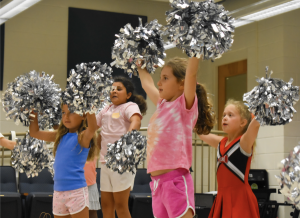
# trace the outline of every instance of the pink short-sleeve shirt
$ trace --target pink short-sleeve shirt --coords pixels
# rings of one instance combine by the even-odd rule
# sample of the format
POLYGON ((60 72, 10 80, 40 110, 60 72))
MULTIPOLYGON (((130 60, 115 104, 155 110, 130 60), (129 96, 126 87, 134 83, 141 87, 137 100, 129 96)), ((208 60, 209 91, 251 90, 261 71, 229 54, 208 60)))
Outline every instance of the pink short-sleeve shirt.
POLYGON ((198 100, 196 95, 195 97, 194 104, 190 110, 186 109, 186 103, 184 93, 174 101, 168 102, 163 99, 157 104, 157 109, 151 118, 148 127, 147 156, 147 172, 150 173, 159 170, 183 168, 189 170, 192 163, 192 133, 198 117, 198 100))
POLYGON ((98 127, 102 127, 101 132, 101 145, 100 158, 100 162, 105 162, 104 157, 107 152, 107 143, 113 143, 117 140, 124 134, 128 131, 130 124, 130 118, 135 114, 139 114, 142 120, 142 116, 140 110, 137 104, 132 102, 128 102, 117 106, 113 104, 109 105, 99 112, 96 117, 98 127))

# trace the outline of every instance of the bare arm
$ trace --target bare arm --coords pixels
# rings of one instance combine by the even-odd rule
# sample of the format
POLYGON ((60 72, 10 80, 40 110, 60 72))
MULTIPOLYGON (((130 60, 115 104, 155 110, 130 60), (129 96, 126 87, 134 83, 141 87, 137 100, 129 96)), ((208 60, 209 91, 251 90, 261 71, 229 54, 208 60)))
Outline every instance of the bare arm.
POLYGON ((212 147, 217 148, 219 143, 224 137, 215 135, 216 134, 211 134, 211 133, 207 135, 198 135, 201 140, 202 140, 212 147))
POLYGON ((54 142, 56 138, 57 131, 41 131, 39 130, 38 121, 38 114, 33 112, 31 114, 31 119, 29 128, 30 136, 40 140, 43 140, 49 142, 54 142))
POLYGON ((96 120, 96 118, 95 114, 93 114, 87 113, 87 118, 88 126, 84 131, 83 130, 79 139, 79 144, 84 147, 87 148, 89 148, 90 144, 91 141, 95 133, 95 132, 98 128, 96 120))
POLYGON ((139 130, 141 126, 141 119, 139 115, 137 114, 135 114, 131 116, 130 121, 131 123, 129 127, 128 131, 137 130, 139 130))
POLYGON ((184 94, 186 102, 186 107, 187 109, 191 109, 194 103, 196 88, 197 79, 197 75, 198 67, 200 59, 199 59, 195 57, 191 57, 193 58, 189 58, 188 62, 188 66, 187 66, 185 79, 184 84, 184 94))
POLYGON ((0 145, 10 150, 14 150, 13 149, 16 144, 16 141, 12 141, 7 139, 2 136, 2 134, 0 134, 0 145))
POLYGON ((151 100, 154 104, 156 106, 159 99, 159 92, 157 88, 156 88, 152 77, 149 72, 145 69, 141 69, 140 67, 138 68, 139 76, 141 81, 142 87, 145 91, 151 100))
POLYGON ((252 120, 249 125, 247 131, 243 134, 241 138, 240 143, 241 146, 244 151, 250 154, 252 151, 252 147, 254 143, 257 136, 259 130, 260 124, 256 119, 252 119, 252 120))

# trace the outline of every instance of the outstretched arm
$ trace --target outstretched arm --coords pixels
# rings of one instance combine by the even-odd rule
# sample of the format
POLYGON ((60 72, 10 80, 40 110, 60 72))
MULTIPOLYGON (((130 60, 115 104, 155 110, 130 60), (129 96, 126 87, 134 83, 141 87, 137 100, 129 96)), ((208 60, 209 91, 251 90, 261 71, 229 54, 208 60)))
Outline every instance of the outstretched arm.
POLYGON ((184 84, 184 94, 186 102, 186 107, 187 109, 191 109, 194 103, 196 90, 197 77, 197 73, 200 59, 199 59, 195 57, 191 57, 193 58, 189 58, 188 62, 188 66, 187 66, 185 79, 184 84))
POLYGON ((200 139, 207 143, 209 145, 215 148, 217 148, 219 143, 224 137, 213 134, 209 133, 211 134, 205 135, 198 135, 200 139))
POLYGON ((98 128, 95 114, 93 113, 94 114, 87 113, 87 118, 88 126, 85 130, 81 132, 81 136, 79 138, 79 144, 84 147, 89 149, 90 143, 94 135, 98 128))
POLYGON ((16 141, 12 141, 5 138, 4 137, 0 132, 0 145, 8 149, 13 150, 14 146, 16 145, 16 141))
POLYGON ((38 121, 38 114, 34 112, 31 112, 31 116, 29 130, 30 136, 40 140, 43 140, 49 142, 54 142, 56 138, 56 135, 57 131, 41 131, 39 130, 38 121))
POLYGON ((151 75, 146 69, 147 68, 141 69, 141 67, 138 67, 139 76, 141 81, 142 87, 145 91, 151 100, 154 104, 156 106, 158 102, 159 98, 159 92, 157 88, 155 86, 153 79, 151 75))
POLYGON ((247 131, 243 134, 241 138, 240 143, 241 146, 244 151, 250 154, 252 151, 252 147, 255 141, 259 130, 260 124, 256 119, 252 119, 252 120, 249 125, 247 131))

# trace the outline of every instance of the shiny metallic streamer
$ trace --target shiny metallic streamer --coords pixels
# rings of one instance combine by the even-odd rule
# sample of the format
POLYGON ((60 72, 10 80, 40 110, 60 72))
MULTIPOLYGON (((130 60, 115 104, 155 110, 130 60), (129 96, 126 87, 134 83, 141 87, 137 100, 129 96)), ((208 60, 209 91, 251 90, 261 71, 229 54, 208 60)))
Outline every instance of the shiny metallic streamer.
POLYGON ((51 150, 47 148, 46 142, 41 140, 30 137, 28 131, 23 139, 17 139, 17 143, 12 152, 12 165, 18 172, 26 174, 28 178, 37 176, 45 167, 49 167, 48 168, 53 177, 54 172, 53 168, 54 160, 53 154, 51 150))
POLYGON ((134 174, 138 164, 141 164, 145 157, 146 148, 147 144, 147 140, 145 136, 141 135, 141 133, 135 130, 127 133, 123 135, 120 139, 113 143, 107 145, 107 153, 105 157, 106 162, 106 166, 112 170, 121 174, 125 172, 131 172, 134 174))
POLYGON ((42 116, 39 120, 39 124, 41 129, 50 128, 57 123, 57 119, 61 120, 59 117, 61 113, 59 113, 60 107, 60 102, 61 90, 58 84, 57 84, 52 81, 53 75, 51 77, 43 72, 41 74, 35 71, 31 71, 23 75, 17 77, 13 82, 8 84, 8 87, 3 96, 2 102, 4 111, 7 113, 6 118, 7 120, 12 119, 17 125, 21 122, 25 126, 29 126, 30 120, 29 115, 32 110, 39 113, 42 116))
POLYGON ((112 59, 114 60, 110 65, 119 68, 124 69, 124 72, 128 74, 131 79, 132 75, 137 76, 137 67, 136 62, 142 59, 144 63, 142 66, 142 69, 146 68, 150 73, 154 73, 157 67, 158 66, 162 67, 164 63, 163 59, 166 57, 164 45, 162 37, 162 32, 161 27, 163 26, 157 22, 159 21, 154 20, 147 24, 143 27, 141 18, 139 18, 139 27, 133 28, 129 23, 124 26, 125 27, 120 29, 120 34, 116 36, 117 38, 112 49, 112 59))
POLYGON ((288 83, 287 83, 280 79, 274 78, 270 78, 272 71, 268 74, 268 67, 266 67, 266 77, 255 80, 260 84, 255 87, 249 92, 244 94, 243 100, 247 102, 247 106, 249 107, 249 111, 254 114, 257 121, 262 125, 284 125, 292 121, 293 115, 296 111, 294 108, 294 106, 299 99, 299 87, 291 85, 293 81, 292 77, 288 83))
POLYGON ((76 65, 76 70, 74 69, 71 70, 69 78, 67 80, 67 85, 65 90, 62 95, 62 102, 68 105, 70 112, 79 114, 81 116, 85 113, 96 113, 98 109, 104 106, 109 98, 110 88, 113 83, 112 74, 112 68, 98 61, 98 62, 83 63, 76 65))
POLYGON ((188 0, 170 0, 170 4, 173 9, 166 12, 167 18, 166 17, 167 24, 164 28, 164 34, 168 35, 168 40, 172 43, 176 45, 176 47, 182 50, 190 57, 196 56, 198 59, 202 55, 204 60, 210 59, 213 61, 229 50, 233 42, 233 33, 235 28, 233 25, 234 19, 227 15, 228 11, 226 11, 222 5, 217 4, 212 0, 208 0, 200 2, 188 2, 188 0))
POLYGON ((300 210, 300 142, 298 142, 298 145, 290 152, 289 156, 281 161, 281 171, 280 175, 274 175, 277 179, 280 186, 280 190, 282 194, 286 196, 291 203, 295 205, 298 210, 300 210))

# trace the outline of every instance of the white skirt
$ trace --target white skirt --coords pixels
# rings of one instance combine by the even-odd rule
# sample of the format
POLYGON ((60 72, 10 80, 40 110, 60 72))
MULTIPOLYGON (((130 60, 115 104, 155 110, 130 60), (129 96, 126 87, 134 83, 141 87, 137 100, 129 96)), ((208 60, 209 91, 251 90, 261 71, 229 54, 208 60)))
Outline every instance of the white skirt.
POLYGON ((99 201, 99 194, 97 186, 97 183, 94 184, 90 186, 88 186, 89 198, 89 210, 100 210, 101 208, 99 201))

